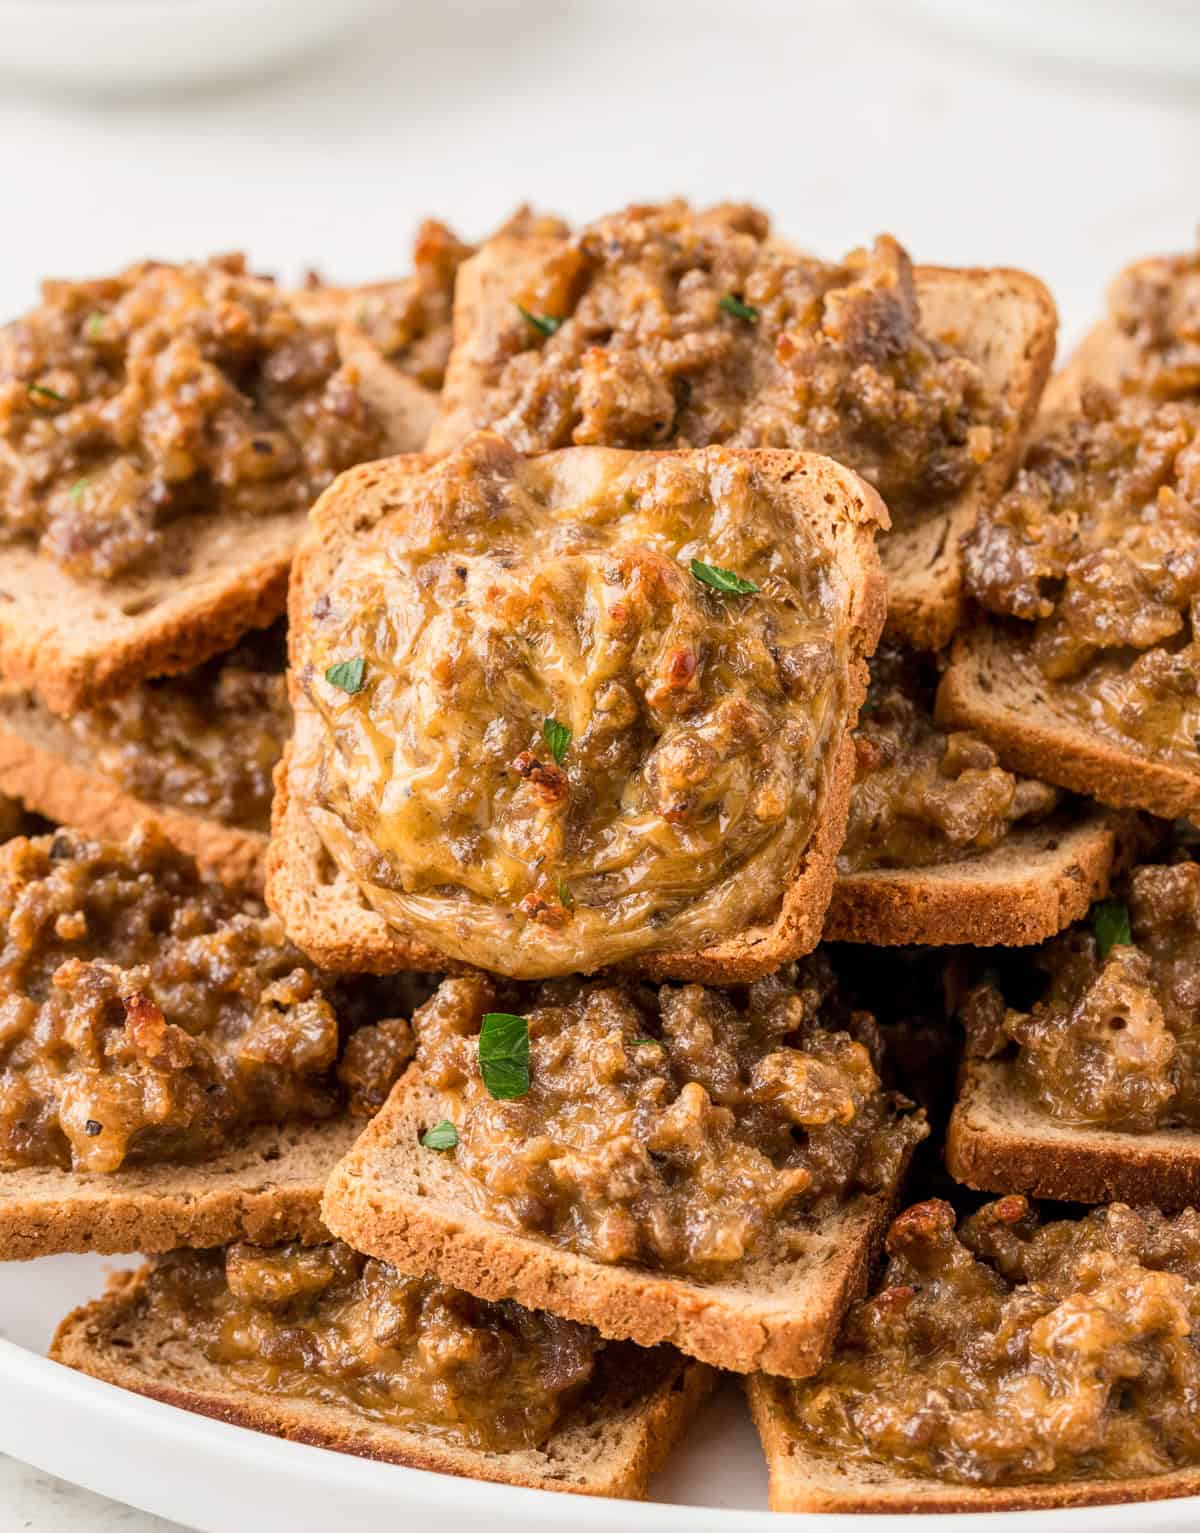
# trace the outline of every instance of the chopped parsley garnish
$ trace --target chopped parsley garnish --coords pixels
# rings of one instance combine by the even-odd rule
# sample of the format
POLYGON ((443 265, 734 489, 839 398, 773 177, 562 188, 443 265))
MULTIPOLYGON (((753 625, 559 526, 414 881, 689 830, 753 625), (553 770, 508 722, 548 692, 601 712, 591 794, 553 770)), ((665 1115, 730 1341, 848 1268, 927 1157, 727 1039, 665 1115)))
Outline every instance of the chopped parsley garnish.
POLYGON ((365 661, 361 656, 331 665, 325 672, 325 678, 328 683, 351 695, 358 693, 364 687, 365 661))
POLYGON ((574 899, 569 889, 563 880, 559 880, 557 886, 557 890, 561 906, 568 911, 574 909, 574 899))
POLYGON ((478 1055, 481 1073, 485 1087, 493 1099, 506 1100, 522 1097, 528 1093, 530 1084, 529 1064, 530 1054, 528 1022, 524 1017, 502 1012, 484 1014, 478 1045, 478 1055))
POLYGON ((736 295, 731 293, 723 296, 719 301, 719 307, 725 312, 732 316, 751 323, 756 323, 760 317, 758 309, 746 303, 736 295))
POLYGON ((755 582, 742 578, 730 570, 703 562, 693 557, 690 564, 690 572, 694 578, 703 584, 723 594, 747 595, 759 592, 761 588, 755 582))
POLYGON ((70 499, 77 503, 81 500, 84 493, 89 483, 89 479, 86 476, 78 480, 70 487, 69 494, 70 499))
POLYGON ((86 323, 86 336, 89 341, 93 341, 97 339, 107 317, 103 311, 96 310, 90 314, 86 323))
POLYGON ((647 1036, 642 1036, 632 1039, 632 1046, 637 1047, 649 1045, 656 1045, 660 1043, 660 1040, 647 1036))
POLYGON ((543 724, 543 737, 557 765, 562 766, 572 739, 572 730, 552 717, 545 717, 543 724))
POLYGON ((445 1151, 455 1148, 458 1142, 458 1134, 456 1126, 448 1120, 442 1119, 420 1137, 421 1145, 432 1150, 445 1151))
POLYGON ((878 703, 876 699, 868 696, 864 701, 859 710, 859 718, 867 717, 877 711, 878 703))
POLYGON ((34 383, 27 384, 27 390, 30 395, 40 398, 45 398, 57 403, 63 404, 67 403, 66 397, 50 387, 34 383))
POLYGON ((1093 907, 1092 921, 1099 957, 1103 962, 1115 945, 1131 945, 1132 937, 1128 907, 1121 900, 1109 899, 1098 903, 1093 907))
POLYGON ((535 315, 518 302, 517 308, 524 319, 536 330, 545 337, 553 336, 564 322, 562 317, 547 315, 535 315))

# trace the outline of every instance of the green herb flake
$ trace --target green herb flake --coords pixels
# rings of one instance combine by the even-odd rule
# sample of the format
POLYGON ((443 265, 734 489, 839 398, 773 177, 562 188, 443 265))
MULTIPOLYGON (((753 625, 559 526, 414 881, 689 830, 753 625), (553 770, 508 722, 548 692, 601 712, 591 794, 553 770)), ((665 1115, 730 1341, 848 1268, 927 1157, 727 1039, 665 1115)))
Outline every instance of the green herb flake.
POLYGON ((485 1087, 492 1097, 499 1100, 519 1099, 528 1093, 530 1084, 529 1062, 530 1058, 529 1030, 526 1018, 501 1012, 484 1014, 478 1045, 478 1055, 481 1073, 485 1087))
POLYGON ((742 578, 732 571, 693 558, 690 563, 690 573, 699 582, 723 594, 745 595, 759 592, 761 588, 755 582, 742 578))
POLYGON ((86 337, 89 341, 96 341, 104 327, 107 316, 103 311, 92 311, 87 320, 85 329, 86 337))
POLYGON ((651 1046, 655 1046, 660 1044, 660 1040, 647 1036, 642 1036, 633 1038, 632 1043, 632 1047, 651 1046))
POLYGON ((37 398, 44 398, 63 405, 67 403, 66 397, 50 387, 30 382, 26 387, 29 394, 37 398))
POLYGON ((69 496, 73 502, 78 503, 81 501, 90 481, 86 476, 78 480, 70 487, 69 496))
POLYGON ((527 323, 545 337, 549 337, 555 334, 564 322, 562 317, 547 315, 535 315, 518 302, 517 307, 520 313, 527 323))
POLYGON ((879 706, 877 700, 868 696, 864 701, 859 711, 859 717, 862 718, 868 717, 876 712, 879 706))
POLYGON ((569 911, 574 909, 574 899, 569 889, 564 881, 559 880, 557 884, 557 890, 560 903, 565 909, 569 911))
POLYGON ((1133 942, 1128 908, 1122 900, 1109 899, 1097 903, 1092 910, 1092 922, 1099 958, 1104 961, 1113 947, 1119 945, 1129 945, 1133 942))
POLYGON ((757 323, 760 316, 758 309, 746 303, 736 295, 731 293, 723 296, 719 301, 719 307, 725 312, 736 318, 752 323, 757 323))
POLYGON ((361 656, 332 665, 325 672, 325 679, 329 684, 338 688, 351 696, 363 690, 365 674, 365 661, 361 656))
POLYGON ((420 1137, 420 1142, 423 1147, 437 1151, 447 1151, 455 1148, 458 1143, 458 1132, 456 1126, 448 1120, 442 1119, 420 1137))
POLYGON ((562 766, 572 739, 572 730, 552 717, 545 717, 543 724, 543 736, 556 764, 562 766))

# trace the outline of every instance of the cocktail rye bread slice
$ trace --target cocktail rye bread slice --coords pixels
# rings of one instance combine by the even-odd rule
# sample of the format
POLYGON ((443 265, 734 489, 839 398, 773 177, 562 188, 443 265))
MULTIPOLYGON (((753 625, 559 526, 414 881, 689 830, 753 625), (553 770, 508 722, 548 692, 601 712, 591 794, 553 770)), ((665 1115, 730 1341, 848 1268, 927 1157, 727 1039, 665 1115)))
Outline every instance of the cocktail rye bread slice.
POLYGON ((153 819, 170 842, 195 858, 204 873, 230 885, 262 891, 267 837, 265 833, 225 823, 189 810, 139 799, 93 768, 87 749, 75 736, 68 725, 42 707, 34 695, 22 689, 0 688, 0 791, 21 800, 26 807, 55 822, 71 824, 89 836, 123 841, 138 823, 153 819))
POLYGON ((1004 765, 1117 807, 1137 808, 1165 818, 1194 817, 1200 809, 1200 759, 1194 769, 1168 762, 1129 743, 1106 740, 1069 712, 1055 686, 1046 682, 1023 648, 1023 638, 1003 624, 980 622, 957 638, 937 695, 936 715, 940 724, 971 728, 995 748, 1004 765))
POLYGON ((129 1166, 111 1174, 91 1175, 44 1166, 0 1170, 0 1260, 21 1260, 66 1252, 153 1253, 185 1246, 213 1246, 240 1239, 267 1245, 295 1238, 311 1243, 329 1238, 318 1213, 324 1184, 334 1164, 351 1148, 363 1122, 345 1115, 325 1122, 259 1126, 244 1132, 225 1152, 198 1163, 163 1163, 129 1166))
POLYGON ((1091 902, 1107 892, 1115 845, 1114 831, 1100 815, 1092 815, 1076 822, 1053 821, 1013 831, 997 846, 981 854, 915 869, 878 869, 839 875, 825 920, 824 940, 882 945, 930 945, 1021 946, 1040 942, 1086 914, 1091 902))
MULTIPOLYGON (((1054 358, 1058 314, 1049 292, 1037 278, 1017 270, 916 267, 914 274, 925 332, 955 346, 979 365, 990 389, 1010 406, 1010 423, 995 444, 993 454, 966 493, 946 512, 880 539, 880 553, 890 585, 888 630, 920 648, 943 648, 961 620, 963 607, 959 541, 974 523, 978 508, 1002 494, 1018 461, 1054 358)), ((490 370, 497 332, 509 325, 515 302, 562 246, 560 240, 499 238, 488 242, 459 269, 454 315, 454 340, 438 417, 428 438, 431 452, 457 447, 471 431, 495 420, 490 370)))
POLYGON ((668 1351, 644 1352, 627 1345, 604 1349, 593 1385, 571 1406, 547 1441, 538 1447, 495 1452, 457 1444, 438 1433, 383 1423, 350 1405, 279 1395, 239 1385, 142 1302, 144 1273, 115 1274, 105 1296, 73 1312, 60 1324, 49 1353, 54 1360, 103 1381, 162 1402, 243 1427, 361 1457, 477 1479, 598 1496, 645 1497, 651 1474, 665 1459, 714 1383, 713 1371, 668 1351))
MULTIPOLYGON (((852 472, 818 455, 765 450, 749 453, 762 475, 786 497, 796 516, 831 554, 841 575, 839 621, 845 637, 845 729, 830 742, 821 803, 810 838, 771 918, 698 951, 646 953, 627 967, 656 979, 678 978, 710 983, 732 983, 759 977, 816 946, 835 877, 835 858, 845 833, 855 756, 851 732, 869 682, 866 661, 878 642, 885 615, 886 587, 874 545, 875 530, 887 526, 887 513, 875 492, 852 472)), ((292 703, 295 721, 292 743, 277 771, 266 887, 267 904, 283 918, 289 937, 317 963, 333 969, 387 973, 406 968, 446 970, 461 968, 415 932, 394 928, 369 909, 350 881, 336 872, 305 810, 305 796, 322 744, 320 720, 295 678, 299 644, 314 605, 326 596, 346 546, 386 514, 404 485, 434 463, 429 455, 410 455, 352 468, 326 491, 311 513, 309 530, 297 555, 289 598, 292 703)), ((573 457, 583 473, 587 455, 604 449, 574 448, 539 460, 553 463, 565 487, 571 482, 573 457)))
POLYGON ((481 1212, 474 1188, 450 1156, 422 1147, 419 1136, 439 1119, 438 1098, 414 1064, 393 1090, 388 1102, 330 1177, 322 1210, 328 1228, 353 1247, 412 1273, 428 1273, 487 1300, 509 1299, 594 1326, 605 1336, 651 1346, 666 1342, 706 1363, 743 1373, 763 1368, 795 1378, 814 1373, 827 1358, 846 1308, 861 1293, 892 1210, 895 1190, 856 1195, 834 1212, 814 1219, 774 1249, 745 1258, 730 1277, 709 1284, 640 1268, 609 1265, 566 1250, 541 1236, 519 1232, 481 1212))
POLYGON ((1040 1107, 1022 1088, 1011 1059, 964 1061, 958 1095, 947 1132, 946 1161, 953 1178, 973 1189, 1092 1204, 1117 1201, 1176 1210, 1200 1204, 1200 1131, 1171 1127, 1142 1134, 1059 1122, 1040 1107))
POLYGON ((860 1462, 809 1451, 792 1427, 787 1382, 760 1374, 747 1381, 747 1398, 768 1461, 771 1509, 781 1512, 828 1513, 956 1513, 1012 1511, 1147 1501, 1200 1494, 1200 1467, 1128 1479, 1084 1479, 1054 1483, 983 1487, 898 1474, 883 1462, 860 1462))

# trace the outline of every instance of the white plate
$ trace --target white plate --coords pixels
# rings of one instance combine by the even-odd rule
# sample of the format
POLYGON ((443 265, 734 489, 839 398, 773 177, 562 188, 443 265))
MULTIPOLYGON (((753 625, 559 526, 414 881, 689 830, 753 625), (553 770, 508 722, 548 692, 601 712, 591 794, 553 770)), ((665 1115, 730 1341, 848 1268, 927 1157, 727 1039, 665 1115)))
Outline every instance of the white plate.
MULTIPOLYGON (((766 1477, 758 1444, 737 1388, 726 1386, 696 1422, 687 1442, 653 1485, 654 1502, 635 1504, 496 1486, 366 1461, 280 1440, 190 1414, 96 1382, 46 1360, 43 1354, 57 1322, 69 1309, 102 1291, 105 1271, 128 1262, 87 1257, 58 1257, 0 1267, 0 1450, 106 1496, 209 1533, 229 1533, 252 1522, 259 1533, 331 1533, 363 1529, 458 1533, 468 1526, 483 1533, 518 1533, 569 1526, 585 1533, 779 1533, 781 1519, 765 1511, 766 1477)), ((985 1520, 955 1516, 867 1517, 815 1516, 802 1519, 806 1533, 919 1533, 1172 1533, 1200 1522, 1200 1498, 1104 1509, 995 1515, 985 1520)))

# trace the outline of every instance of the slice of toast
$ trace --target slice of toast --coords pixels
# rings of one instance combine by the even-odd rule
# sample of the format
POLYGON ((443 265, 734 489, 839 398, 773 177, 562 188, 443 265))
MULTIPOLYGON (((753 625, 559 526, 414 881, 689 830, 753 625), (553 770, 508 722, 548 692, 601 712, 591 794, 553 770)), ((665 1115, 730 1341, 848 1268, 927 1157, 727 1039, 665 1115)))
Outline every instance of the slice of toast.
POLYGON ((993 746, 1006 766, 1117 807, 1138 808, 1168 819, 1193 817, 1200 809, 1200 763, 1195 770, 1157 759, 1131 742, 1108 741, 1081 723, 1059 701, 1034 664, 1025 657, 1020 638, 999 624, 980 623, 957 638, 937 695, 936 716, 939 723, 971 728, 993 746))
POLYGON ((844 1460, 808 1452, 790 1425, 787 1382, 760 1374, 747 1381, 747 1399, 767 1457, 770 1480, 770 1507, 777 1512, 890 1514, 996 1512, 1147 1501, 1200 1494, 1200 1469, 1183 1469, 1160 1475, 1123 1479, 1067 1481, 999 1487, 981 1487, 897 1474, 885 1464, 844 1460))
POLYGON ((346 1114, 324 1122, 265 1125, 245 1131, 225 1152, 200 1163, 161 1163, 129 1166, 109 1175, 92 1175, 43 1166, 0 1171, 0 1260, 21 1260, 66 1252, 155 1253, 183 1246, 210 1246, 241 1240, 267 1245, 295 1238, 309 1243, 328 1238, 320 1219, 320 1199, 330 1170, 353 1144, 363 1122, 346 1114))
POLYGON ((475 1190, 451 1158, 421 1147, 418 1136, 439 1119, 438 1097, 413 1065, 394 1089, 386 1105, 330 1177, 322 1210, 328 1228, 354 1248, 413 1273, 432 1272, 446 1282, 488 1300, 508 1299, 595 1326, 604 1336, 653 1347, 665 1341, 699 1360, 743 1374, 761 1368, 792 1377, 803 1377, 819 1369, 832 1347, 843 1313, 862 1290, 892 1210, 892 1195, 860 1193, 830 1216, 812 1219, 787 1256, 766 1252, 744 1259, 733 1276, 707 1284, 646 1269, 608 1265, 563 1249, 542 1236, 520 1233, 478 1212, 475 1190))
MULTIPOLYGON (((982 369, 987 384, 1011 409, 1011 423, 970 488, 949 510, 908 529, 896 530, 880 539, 880 552, 890 585, 888 630, 920 648, 943 648, 961 621, 964 605, 958 544, 974 523, 979 508, 1005 490, 1030 429, 1056 350, 1057 312, 1049 292, 1038 279, 1017 270, 916 267, 913 274, 926 332, 959 348, 982 369)), ((497 332, 508 325, 517 296, 535 287, 544 266, 564 248, 561 239, 492 239, 460 268, 454 315, 454 341, 438 418, 429 436, 429 449, 438 453, 460 445, 472 430, 496 420, 495 382, 490 361, 497 332)))
POLYGON ((204 873, 228 884, 262 892, 267 836, 261 832, 232 825, 178 807, 152 803, 138 798, 93 769, 87 750, 66 723, 41 706, 31 692, 4 687, 0 692, 0 791, 19 799, 30 809, 56 822, 72 824, 91 837, 124 840, 138 823, 153 819, 170 842, 194 857, 204 873))
MULTIPOLYGON (((649 952, 625 965, 651 977, 730 983, 751 980, 816 946, 835 875, 835 856, 844 836, 855 758, 851 731, 868 684, 866 659, 878 642, 885 614, 886 586, 874 547, 875 530, 888 521, 881 500, 860 478, 825 457, 763 449, 743 454, 788 502, 797 517, 831 555, 838 569, 838 622, 845 635, 843 693, 845 728, 831 742, 823 770, 824 804, 777 910, 769 919, 699 950, 649 952)), ((429 455, 411 455, 353 469, 333 484, 311 513, 310 529, 297 558, 289 599, 294 735, 277 771, 267 872, 267 902, 283 919, 290 938, 323 967, 385 973, 405 968, 449 970, 461 966, 415 932, 394 927, 369 910, 355 888, 336 874, 305 809, 306 786, 315 770, 323 735, 315 708, 294 679, 311 611, 326 597, 347 546, 394 508, 402 493, 436 462, 429 455)), ((648 454, 615 454, 603 449, 574 448, 538 459, 566 497, 573 493, 576 474, 586 478, 601 457, 649 458, 648 454)))
POLYGON ((1107 893, 1116 840, 1111 826, 1098 814, 1074 822, 1057 819, 1011 831, 996 847, 976 855, 914 869, 877 869, 838 876, 825 922, 824 940, 884 945, 928 945, 1021 946, 1040 942, 1086 914, 1091 902, 1107 893))
POLYGON ((224 1370, 139 1303, 144 1273, 116 1273, 105 1296, 73 1312, 60 1324, 49 1353, 54 1360, 101 1380, 173 1406, 286 1439, 372 1459, 471 1478, 588 1495, 643 1498, 651 1475, 663 1462, 716 1380, 712 1370, 668 1352, 646 1353, 625 1345, 604 1349, 593 1386, 569 1409, 546 1442, 537 1447, 494 1452, 457 1444, 436 1431, 385 1424, 353 1406, 269 1393, 232 1383, 224 1370))
POLYGON ((1200 1130, 1178 1128, 1136 1134, 1058 1121, 1030 1099, 1019 1083, 1012 1060, 966 1059, 963 1066, 958 1095, 947 1133, 946 1162, 956 1180, 974 1189, 1093 1204, 1112 1200, 1176 1210, 1200 1203, 1200 1130))

